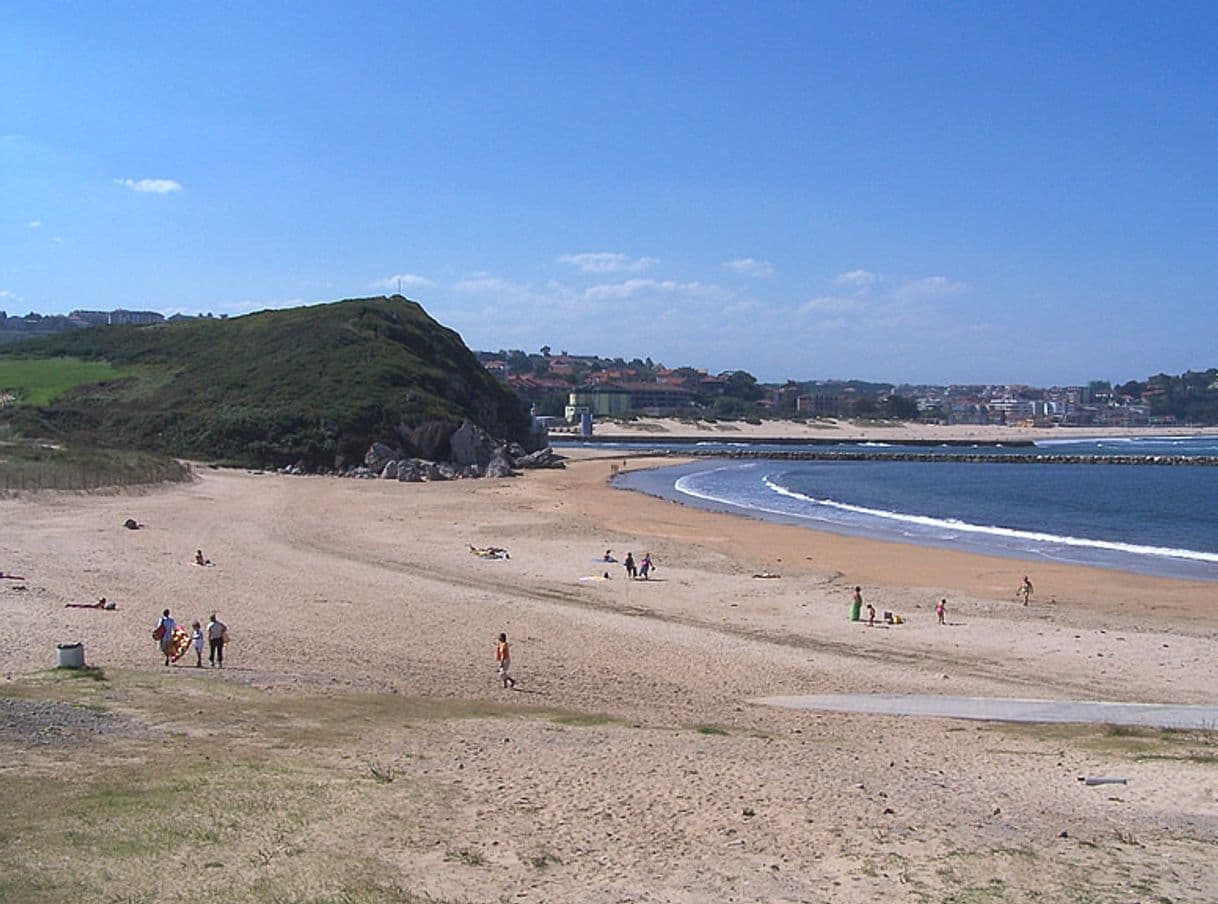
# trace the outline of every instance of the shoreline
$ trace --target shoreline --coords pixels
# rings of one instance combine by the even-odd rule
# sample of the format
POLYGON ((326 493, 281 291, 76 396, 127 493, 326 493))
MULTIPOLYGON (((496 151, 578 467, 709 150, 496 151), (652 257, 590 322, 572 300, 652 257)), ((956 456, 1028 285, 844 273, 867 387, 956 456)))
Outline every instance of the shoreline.
POLYGON ((724 513, 759 522, 789 525, 798 529, 893 543, 919 548, 950 550, 1022 561, 1028 569, 1049 562, 1150 576, 1218 583, 1218 564, 1204 559, 1205 551, 1185 549, 1175 551, 1191 555, 1172 555, 1158 548, 1129 543, 1122 549, 1114 542, 1081 537, 1058 537, 1055 543, 1046 532, 1035 538, 1028 530, 999 533, 981 525, 961 524, 953 528, 957 535, 949 539, 930 532, 915 535, 899 522, 891 524, 873 518, 870 525, 854 525, 753 506, 683 492, 675 485, 684 477, 739 464, 747 466, 747 460, 727 459, 724 465, 708 456, 663 463, 621 475, 610 483, 615 489, 642 494, 698 510, 724 513), (1039 554, 1035 546, 1020 546, 1017 539, 1037 539, 1045 548, 1039 554), (1051 550, 1058 558, 1048 558, 1051 550))
MULTIPOLYGON (((913 589, 930 599, 942 595, 966 595, 994 601, 1012 600, 1025 574, 1031 575, 1036 589, 1032 608, 1073 607, 1081 612, 1136 620, 1150 616, 1218 627, 1218 608, 1213 605, 1214 582, 1131 572, 1076 563, 1037 561, 846 534, 763 520, 732 512, 717 511, 612 486, 609 473, 588 474, 573 481, 572 494, 580 499, 579 510, 591 519, 623 532, 645 528, 679 539, 698 539, 726 554, 744 556, 761 571, 770 570, 799 575, 828 574, 830 583, 840 585, 842 594, 855 585, 878 585, 900 592, 913 589)), ((691 459, 629 457, 630 468, 658 469, 692 463, 691 459)), ((606 461, 601 455, 589 459, 606 461)))

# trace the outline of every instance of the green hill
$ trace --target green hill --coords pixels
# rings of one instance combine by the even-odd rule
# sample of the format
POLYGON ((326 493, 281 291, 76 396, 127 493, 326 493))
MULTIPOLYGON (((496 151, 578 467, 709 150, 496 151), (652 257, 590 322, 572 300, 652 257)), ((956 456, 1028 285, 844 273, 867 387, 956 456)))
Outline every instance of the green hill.
POLYGON ((303 463, 314 468, 329 468, 358 461, 373 440, 411 451, 411 430, 438 422, 455 426, 468 419, 499 439, 526 442, 529 418, 521 402, 484 370, 456 333, 435 322, 417 303, 396 296, 351 300, 222 320, 196 319, 151 325, 96 327, 8 346, 0 355, 10 374, 21 371, 21 362, 54 358, 109 364, 116 377, 98 381, 97 377, 59 392, 46 405, 8 405, 0 414, 18 433, 259 465, 303 463))

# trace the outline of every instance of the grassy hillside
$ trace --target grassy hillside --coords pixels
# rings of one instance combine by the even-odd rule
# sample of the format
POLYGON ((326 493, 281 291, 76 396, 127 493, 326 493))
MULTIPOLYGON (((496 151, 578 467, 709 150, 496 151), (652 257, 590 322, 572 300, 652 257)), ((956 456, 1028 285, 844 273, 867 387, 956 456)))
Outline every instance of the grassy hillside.
POLYGON ((11 359, 0 358, 0 395, 10 396, 13 404, 44 405, 68 390, 82 384, 99 382, 119 378, 124 374, 105 361, 83 361, 71 358, 11 359))
POLYGON ((322 468, 356 460, 374 439, 400 446, 409 429, 430 421, 457 423, 467 418, 497 437, 524 440, 529 419, 520 402, 480 366, 457 334, 431 319, 418 304, 398 296, 353 300, 221 320, 196 320, 150 325, 98 327, 5 347, 0 361, 59 358, 106 363, 122 372, 113 379, 92 379, 61 393, 43 407, 11 407, 0 414, 25 435, 49 435, 109 445, 153 449, 177 455, 227 459, 253 464, 305 463, 322 468))

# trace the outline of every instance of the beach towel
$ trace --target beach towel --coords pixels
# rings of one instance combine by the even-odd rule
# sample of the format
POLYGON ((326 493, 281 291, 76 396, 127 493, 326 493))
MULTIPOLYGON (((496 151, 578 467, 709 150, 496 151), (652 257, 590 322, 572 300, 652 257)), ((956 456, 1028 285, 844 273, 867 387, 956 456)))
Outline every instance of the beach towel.
POLYGON ((167 652, 171 661, 176 661, 182 657, 191 646, 191 637, 189 632, 181 626, 176 626, 167 652))

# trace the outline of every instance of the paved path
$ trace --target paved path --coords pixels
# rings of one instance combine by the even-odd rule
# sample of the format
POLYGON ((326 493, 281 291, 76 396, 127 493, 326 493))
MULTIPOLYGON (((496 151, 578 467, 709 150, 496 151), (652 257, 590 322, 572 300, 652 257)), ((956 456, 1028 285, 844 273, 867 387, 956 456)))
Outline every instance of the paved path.
POLYGON ((993 721, 1044 723, 1085 723, 1131 725, 1165 728, 1201 728, 1218 729, 1218 705, 1195 705, 1105 702, 882 694, 857 694, 771 697, 757 699, 753 702, 787 708, 993 721))

